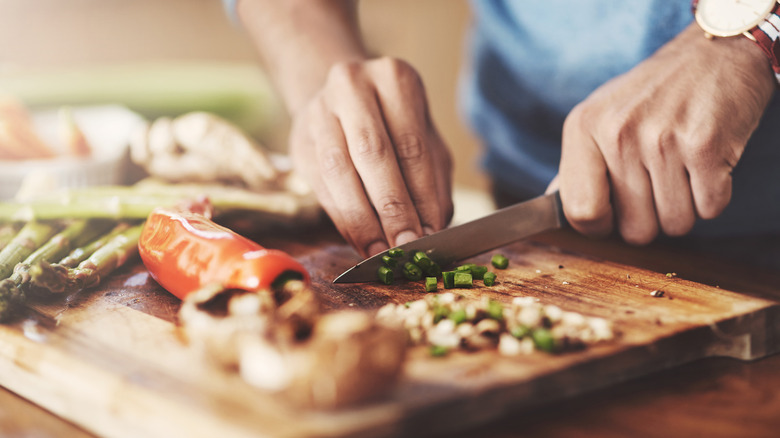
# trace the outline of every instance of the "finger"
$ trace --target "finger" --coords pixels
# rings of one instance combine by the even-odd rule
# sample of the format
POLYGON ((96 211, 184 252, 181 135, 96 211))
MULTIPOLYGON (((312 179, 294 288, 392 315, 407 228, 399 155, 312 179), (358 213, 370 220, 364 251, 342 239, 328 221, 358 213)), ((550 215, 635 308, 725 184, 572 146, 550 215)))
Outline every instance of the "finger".
POLYGON ((560 189, 560 181, 559 174, 556 174, 556 175, 551 181, 545 191, 545 194, 551 194, 560 189))
MULTIPOLYGON (((649 168, 657 218, 661 228, 667 236, 679 236, 688 233, 695 224, 696 217, 691 190, 691 186, 686 169, 680 160, 673 153, 670 157, 669 152, 655 154, 649 168)), ((667 151, 671 151, 671 148, 660 146, 667 151)))
POLYGON ((629 243, 637 245, 645 245, 654 239, 658 233, 658 221, 655 209, 652 185, 647 171, 637 159, 636 161, 616 163, 608 168, 616 170, 610 172, 612 185, 613 203, 618 228, 624 240, 629 243))
POLYGON ((732 188, 732 178, 731 174, 732 168, 728 163, 724 162, 721 166, 689 166, 688 171, 690 175, 690 182, 694 203, 698 216, 704 219, 712 219, 718 216, 728 204, 731 198, 732 188))
POLYGON ((353 93, 341 97, 341 108, 338 112, 338 117, 344 133, 350 158, 380 222, 388 243, 393 246, 405 243, 421 236, 421 228, 420 221, 403 179, 391 141, 389 137, 373 90, 364 90, 353 93), (366 98, 366 94, 370 94, 370 98, 366 98))
POLYGON ((450 152, 444 144, 434 126, 429 131, 430 144, 435 145, 433 149, 433 155, 434 159, 439 165, 435 166, 437 190, 437 199, 439 206, 440 219, 442 224, 442 228, 446 227, 450 222, 454 213, 454 207, 452 194, 453 178, 453 173, 452 158, 450 152))
POLYGON ((329 115, 311 120, 311 128, 316 134, 313 138, 315 145, 315 157, 318 168, 315 172, 321 176, 318 195, 324 208, 338 229, 363 256, 372 255, 388 248, 381 225, 365 193, 359 176, 351 161, 342 129, 335 116, 329 115))
POLYGON ((312 160, 311 157, 316 151, 313 138, 317 138, 310 134, 308 127, 312 125, 307 123, 307 129, 304 129, 302 134, 296 126, 298 123, 294 121, 290 137, 290 156, 298 173, 305 179, 314 192, 320 204, 340 233, 350 245, 354 246, 353 241, 349 235, 348 230, 341 228, 343 221, 338 210, 332 208, 335 204, 328 191, 321 176, 317 160, 312 160))
POLYGON ((564 212, 568 221, 574 229, 586 235, 599 236, 607 235, 613 228, 613 211, 610 200, 610 184, 606 163, 598 147, 591 137, 583 128, 577 115, 573 112, 564 124, 562 143, 562 154, 559 171, 560 194, 564 212))
POLYGON ((408 191, 423 228, 438 230, 444 226, 438 200, 437 177, 435 169, 441 163, 434 163, 430 138, 427 134, 427 104, 422 86, 416 74, 403 63, 396 61, 384 61, 375 65, 375 83, 381 111, 408 191))

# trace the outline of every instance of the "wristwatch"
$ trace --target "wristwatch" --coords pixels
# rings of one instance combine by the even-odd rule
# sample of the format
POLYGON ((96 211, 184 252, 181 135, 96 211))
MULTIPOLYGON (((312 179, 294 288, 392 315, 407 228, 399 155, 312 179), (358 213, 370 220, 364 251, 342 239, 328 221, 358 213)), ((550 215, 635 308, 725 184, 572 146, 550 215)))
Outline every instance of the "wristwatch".
POLYGON ((743 35, 756 43, 768 57, 778 84, 780 84, 780 15, 780 0, 693 0, 692 5, 696 21, 703 30, 708 38, 719 37, 731 37, 743 35))

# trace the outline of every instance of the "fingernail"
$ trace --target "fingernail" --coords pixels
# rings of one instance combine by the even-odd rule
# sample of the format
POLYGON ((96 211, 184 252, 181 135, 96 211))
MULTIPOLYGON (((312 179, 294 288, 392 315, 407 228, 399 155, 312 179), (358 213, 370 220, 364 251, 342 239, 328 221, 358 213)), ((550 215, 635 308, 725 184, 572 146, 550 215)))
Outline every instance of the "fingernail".
POLYGON ((369 256, 372 256, 388 249, 389 248, 387 244, 385 242, 381 241, 377 241, 370 244, 367 248, 367 252, 369 256))
POLYGON ((435 232, 432 227, 428 226, 423 226, 423 234, 426 235, 430 235, 434 233, 435 232))
POLYGON ((408 230, 399 233, 396 237, 395 242, 396 245, 401 245, 408 242, 415 240, 419 237, 415 232, 408 230))

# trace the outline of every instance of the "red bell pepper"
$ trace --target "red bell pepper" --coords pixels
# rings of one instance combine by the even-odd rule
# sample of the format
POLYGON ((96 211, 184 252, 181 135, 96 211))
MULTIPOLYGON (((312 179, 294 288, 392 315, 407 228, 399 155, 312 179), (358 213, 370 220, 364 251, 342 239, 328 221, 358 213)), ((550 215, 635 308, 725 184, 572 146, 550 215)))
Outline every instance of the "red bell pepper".
POLYGON ((211 284, 219 284, 228 289, 257 290, 270 289, 275 281, 287 278, 297 278, 309 283, 310 279, 307 271, 301 264, 284 252, 265 248, 253 241, 215 223, 203 214, 187 209, 160 209, 152 212, 147 219, 139 240, 139 252, 143 262, 153 278, 164 288, 174 295, 182 299, 187 295, 211 284))

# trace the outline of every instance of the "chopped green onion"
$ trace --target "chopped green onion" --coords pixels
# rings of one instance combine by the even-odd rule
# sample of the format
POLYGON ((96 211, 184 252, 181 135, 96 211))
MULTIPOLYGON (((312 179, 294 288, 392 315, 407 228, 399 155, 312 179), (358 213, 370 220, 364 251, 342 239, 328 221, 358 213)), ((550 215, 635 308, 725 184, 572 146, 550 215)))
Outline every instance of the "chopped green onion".
POLYGON ((425 291, 428 292, 434 292, 438 290, 438 282, 436 277, 426 277, 425 280, 425 291))
POLYGON ((441 276, 442 273, 441 268, 437 263, 433 262, 432 261, 430 265, 427 270, 426 268, 425 271, 426 275, 430 276, 437 277, 441 276))
POLYGON ((484 275, 487 273, 488 269, 486 266, 478 265, 473 265, 471 268, 471 273, 473 278, 476 279, 483 279, 484 275))
POLYGON ((503 321, 503 305, 499 302, 491 299, 488 303, 487 310, 488 316, 492 319, 499 321, 503 321))
POLYGON ((410 301, 408 301, 404 303, 405 308, 409 308, 410 307, 412 302, 410 301))
POLYGON ((432 345, 429 350, 430 355, 434 357, 442 357, 448 354, 449 350, 447 347, 436 345, 432 345))
POLYGON ((543 328, 538 328, 531 331, 531 336, 537 349, 548 352, 554 351, 555 347, 555 341, 549 329, 543 328))
POLYGON ((462 272, 467 272, 471 274, 474 279, 482 279, 482 277, 488 270, 486 266, 483 266, 472 263, 466 263, 468 264, 461 265, 455 268, 455 271, 462 272))
POLYGON ((451 289, 455 287, 454 278, 454 277, 456 273, 455 271, 444 271, 446 272, 442 272, 442 276, 444 288, 447 289, 451 289))
POLYGON ((506 269, 508 266, 509 261, 508 260, 504 255, 500 254, 494 254, 491 259, 491 263, 495 268, 500 269, 506 269))
POLYGON ((403 249, 396 247, 397 248, 392 248, 388 250, 388 255, 391 257, 396 258, 400 258, 404 256, 405 255, 403 249))
POLYGON ((423 271, 427 271, 430 267, 433 262, 424 252, 418 251, 413 256, 412 262, 419 266, 423 271))
POLYGON ((521 339, 529 335, 530 331, 528 327, 524 325, 520 325, 511 330, 511 335, 517 339, 521 339))
POLYGON ((384 264, 389 267, 391 268, 396 267, 398 263, 398 259, 392 257, 388 255, 383 255, 381 258, 384 264))
POLYGON ((497 277, 495 273, 491 272, 488 272, 484 274, 483 278, 483 282, 485 286, 493 286, 495 283, 497 277))
POLYGON ((458 309, 450 314, 449 317, 456 325, 460 324, 466 321, 467 319, 467 314, 465 309, 458 309))
POLYGON ((459 288, 470 288, 473 286, 473 282, 472 275, 466 272, 457 272, 456 270, 454 277, 454 287, 459 288))
POLYGON ((450 313, 449 309, 447 307, 443 306, 436 306, 433 310, 433 316, 434 316, 433 320, 434 324, 435 324, 448 317, 450 313))
POLYGON ((391 285, 393 282, 393 273, 392 269, 391 269, 386 266, 380 266, 378 269, 377 274, 380 281, 386 285, 391 285))
POLYGON ((406 262, 403 267, 403 273, 406 278, 413 281, 417 281, 422 279, 422 271, 419 266, 410 262, 406 262))

